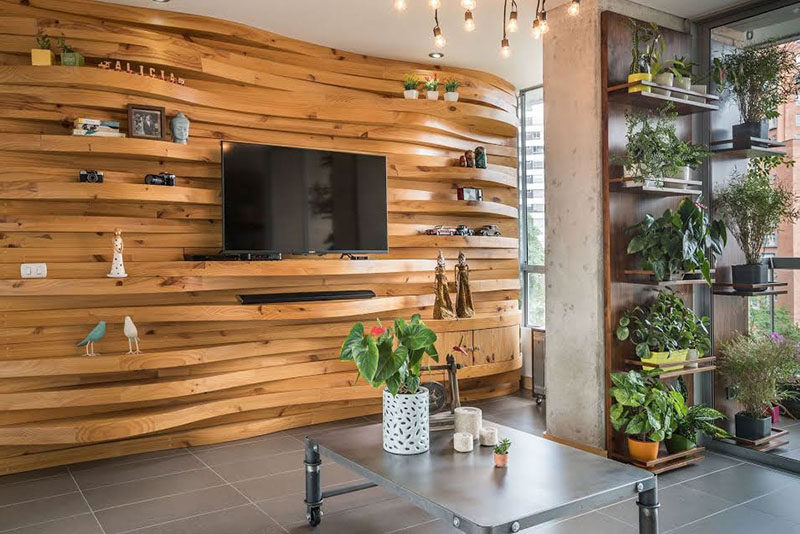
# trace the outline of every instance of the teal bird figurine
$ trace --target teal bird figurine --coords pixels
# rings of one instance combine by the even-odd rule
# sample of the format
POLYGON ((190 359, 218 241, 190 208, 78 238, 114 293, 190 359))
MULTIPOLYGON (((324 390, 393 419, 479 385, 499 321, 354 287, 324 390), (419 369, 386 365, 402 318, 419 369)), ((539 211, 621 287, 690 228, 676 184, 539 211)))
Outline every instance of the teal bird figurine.
POLYGON ((81 342, 76 345, 78 347, 86 346, 86 355, 91 356, 100 355, 94 352, 94 342, 101 340, 105 336, 106 330, 106 321, 100 321, 81 342))

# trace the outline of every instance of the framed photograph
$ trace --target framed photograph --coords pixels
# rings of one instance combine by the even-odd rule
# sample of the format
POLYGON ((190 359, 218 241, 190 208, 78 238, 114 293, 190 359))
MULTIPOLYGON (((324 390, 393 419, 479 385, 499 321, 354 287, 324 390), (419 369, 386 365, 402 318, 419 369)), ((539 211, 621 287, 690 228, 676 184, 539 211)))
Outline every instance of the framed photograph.
POLYGON ((165 108, 151 106, 132 104, 127 105, 128 115, 128 137, 161 140, 166 138, 166 115, 165 108))

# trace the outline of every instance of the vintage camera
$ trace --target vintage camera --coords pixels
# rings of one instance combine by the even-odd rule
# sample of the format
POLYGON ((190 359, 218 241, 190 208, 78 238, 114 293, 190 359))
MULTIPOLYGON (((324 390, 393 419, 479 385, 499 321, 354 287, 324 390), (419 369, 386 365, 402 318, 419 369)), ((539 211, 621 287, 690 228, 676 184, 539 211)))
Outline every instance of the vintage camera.
POLYGON ((482 189, 473 187, 457 187, 457 196, 458 200, 475 201, 482 201, 483 199, 482 189))
POLYGON ((103 172, 94 170, 81 170, 79 173, 79 181, 87 183, 103 183, 103 172))
POLYGON ((150 185, 172 186, 176 186, 176 177, 174 174, 167 172, 162 172, 158 174, 147 174, 145 178, 145 184, 150 185))

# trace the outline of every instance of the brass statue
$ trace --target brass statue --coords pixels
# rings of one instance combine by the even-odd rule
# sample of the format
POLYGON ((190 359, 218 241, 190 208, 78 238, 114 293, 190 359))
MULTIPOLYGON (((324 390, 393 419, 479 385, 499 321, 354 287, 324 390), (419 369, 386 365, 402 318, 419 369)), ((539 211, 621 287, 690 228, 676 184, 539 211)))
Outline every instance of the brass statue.
POLYGON ((469 281, 469 267, 466 262, 465 254, 460 250, 458 258, 458 262, 455 268, 455 282, 457 295, 456 302, 456 313, 458 318, 468 318, 473 317, 474 313, 472 296, 469 281))
POLYGON ((435 293, 435 301, 433 315, 433 319, 449 319, 455 317, 453 306, 449 292, 445 268, 445 258, 440 250, 437 260, 437 265, 435 269, 435 283, 434 287, 435 293))

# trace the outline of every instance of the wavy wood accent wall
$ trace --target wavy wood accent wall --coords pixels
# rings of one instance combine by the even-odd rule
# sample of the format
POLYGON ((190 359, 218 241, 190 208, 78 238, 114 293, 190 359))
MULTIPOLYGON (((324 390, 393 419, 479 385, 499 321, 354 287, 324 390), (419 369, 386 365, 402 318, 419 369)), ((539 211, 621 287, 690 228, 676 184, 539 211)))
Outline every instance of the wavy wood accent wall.
POLYGON ((227 21, 81 0, 0 0, 0 391, 0 473, 153 450, 229 440, 381 411, 378 392, 355 382, 354 366, 337 360, 338 347, 353 321, 432 313, 432 273, 439 248, 451 262, 464 249, 471 263, 477 314, 472 320, 426 321, 438 332, 442 351, 463 338, 473 349, 461 374, 463 396, 468 400, 516 391, 521 363, 518 338, 517 120, 514 87, 492 75, 461 69, 440 69, 329 49, 227 21), (390 253, 361 261, 298 257, 276 262, 184 262, 184 253, 214 253, 220 249, 220 143, 222 139, 388 155, 390 253), (120 120, 125 128, 127 103, 164 106, 170 116, 181 110, 192 120, 190 144, 184 146, 158 140, 70 137, 71 121, 77 117, 120 120), (239 306, 236 294, 370 288, 378 298, 360 301, 239 306), (462 81, 460 103, 403 100, 400 81, 404 72, 432 73, 462 81), (38 32, 63 37, 87 58, 87 67, 30 67, 29 51, 38 32), (143 62, 184 77, 185 85, 95 68, 104 59, 143 62), (497 224, 505 237, 433 237, 419 234, 428 226, 497 224), (124 230, 127 280, 108 279, 113 229, 124 230), (86 357, 74 346, 99 319, 109 322, 107 336, 96 346, 102 356, 86 357), (459 154, 480 144, 488 148, 488 170, 455 168, 459 154), (139 327, 144 355, 128 355, 121 322, 129 314, 139 327), (143 174, 169 169, 180 177, 177 187, 143 186, 143 174), (484 203, 457 202, 456 184, 474 184, 484 188, 484 203), (47 262, 47 279, 20 280, 19 263, 47 262), (104 170, 103 185, 77 183, 79 169, 104 170))

